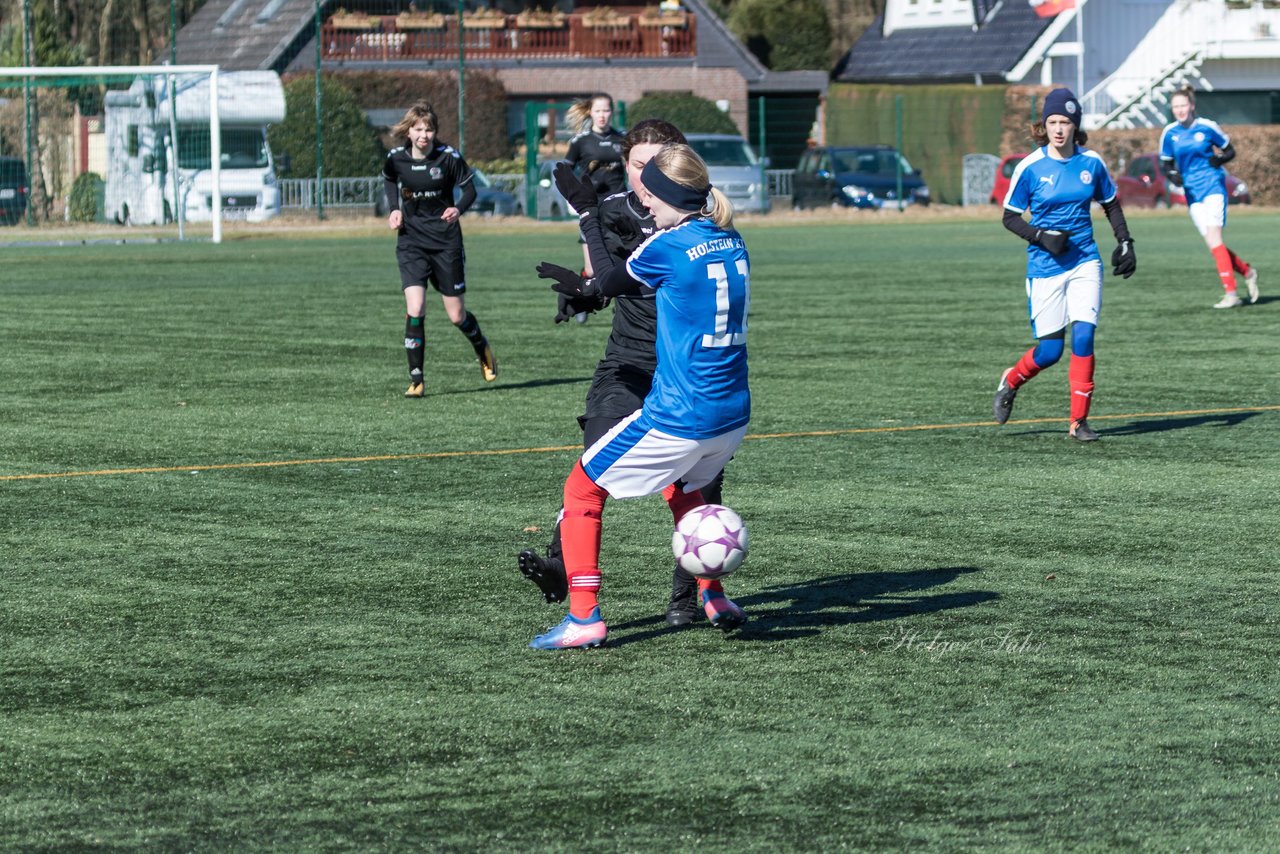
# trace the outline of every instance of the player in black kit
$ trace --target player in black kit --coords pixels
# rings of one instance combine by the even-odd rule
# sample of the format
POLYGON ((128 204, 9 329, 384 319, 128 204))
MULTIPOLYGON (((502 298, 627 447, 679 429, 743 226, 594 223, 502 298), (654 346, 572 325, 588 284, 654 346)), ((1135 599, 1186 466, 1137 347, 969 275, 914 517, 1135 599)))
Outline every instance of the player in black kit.
POLYGON ((576 102, 566 112, 566 122, 570 128, 580 128, 580 132, 571 139, 565 160, 573 166, 578 175, 589 175, 600 197, 625 190, 624 149, 626 137, 610 124, 614 109, 613 98, 606 94, 598 93, 576 102))
MULTIPOLYGON (((598 196, 602 198, 626 190, 625 147, 627 137, 610 125, 614 110, 614 103, 610 94, 598 93, 587 98, 577 101, 566 111, 566 124, 571 128, 580 128, 579 132, 571 139, 565 159, 574 169, 575 173, 590 178, 598 196)), ((583 276, 589 276, 593 273, 589 254, 584 240, 580 240, 583 246, 583 276)), ((581 323, 586 323, 588 313, 578 313, 574 318, 581 323)))
POLYGON ((410 384, 404 396, 419 398, 424 396, 424 324, 426 288, 429 281, 441 295, 446 315, 471 343, 480 362, 483 378, 489 383, 498 377, 495 356, 474 315, 464 309, 465 255, 459 218, 477 198, 471 170, 458 151, 437 139, 438 118, 430 104, 420 101, 413 105, 391 132, 398 139, 407 140, 407 145, 389 151, 383 170, 389 214, 388 225, 398 233, 396 253, 406 304, 405 346, 409 362, 410 384), (454 188, 460 189, 460 197, 455 205, 454 188))
MULTIPOLYGON (((651 386, 656 365, 657 308, 651 295, 615 298, 612 328, 603 359, 599 362, 587 397, 585 414, 577 419, 584 433, 584 448, 589 448, 623 419, 640 409, 651 386)), ((623 155, 632 191, 613 194, 599 201, 598 216, 610 256, 595 263, 598 274, 615 262, 622 263, 636 247, 657 230, 652 215, 641 202, 639 194, 643 189, 639 176, 644 166, 667 142, 685 143, 684 135, 671 123, 652 119, 638 123, 624 138, 623 155)), ((545 558, 533 550, 521 551, 517 558, 521 572, 539 586, 547 602, 562 602, 567 594, 567 581, 561 554, 559 518, 545 558)), ((677 565, 673 572, 672 592, 666 609, 666 622, 676 626, 687 625, 700 614, 696 580, 677 565)), ((561 297, 556 322, 562 322, 582 311, 593 311, 603 307, 596 297, 582 303, 561 297)), ((589 188, 578 183, 571 172, 559 166, 555 173, 557 184, 572 205, 574 193, 589 196, 589 188)), ((720 503, 723 472, 701 490, 707 503, 720 503)), ((590 206, 587 198, 582 199, 584 210, 590 206)))

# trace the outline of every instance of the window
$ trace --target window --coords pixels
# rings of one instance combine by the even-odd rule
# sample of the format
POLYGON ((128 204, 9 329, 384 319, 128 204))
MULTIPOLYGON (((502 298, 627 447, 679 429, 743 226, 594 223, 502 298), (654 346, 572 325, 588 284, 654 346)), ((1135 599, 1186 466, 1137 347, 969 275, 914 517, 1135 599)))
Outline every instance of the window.
POLYGON ((729 138, 727 139, 692 139, 689 144, 709 166, 749 167, 757 165, 757 158, 745 141, 740 138, 729 138))
POLYGON ((139 150, 139 133, 138 126, 132 124, 127 126, 126 131, 127 142, 126 143, 128 156, 133 157, 138 156, 139 150))
MULTIPOLYGON (((265 137, 261 128, 228 128, 221 131, 221 169, 265 168, 269 163, 265 137)), ((206 169, 211 168, 209 130, 207 126, 181 126, 179 130, 179 146, 178 163, 182 169, 206 169)))

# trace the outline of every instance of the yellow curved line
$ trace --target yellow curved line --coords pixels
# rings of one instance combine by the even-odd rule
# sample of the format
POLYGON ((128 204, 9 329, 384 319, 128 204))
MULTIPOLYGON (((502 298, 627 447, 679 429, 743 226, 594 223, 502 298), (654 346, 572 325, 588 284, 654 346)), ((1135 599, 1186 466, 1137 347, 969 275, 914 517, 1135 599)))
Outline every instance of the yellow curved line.
MULTIPOLYGON (((342 457, 160 467, 148 467, 10 475, 0 475, 0 481, 9 481, 135 474, 211 471, 262 468, 321 464, 440 459, 482 456, 498 456, 575 451, 582 449, 580 444, 529 448, 458 451, 342 457)), ((958 423, 892 426, 785 432, 747 435, 745 440, 755 440, 940 430, 997 426, 993 420, 958 423)), ((1280 410, 1280 404, 1263 406, 1102 415, 1090 415, 1091 421, 1262 412, 1280 410)), ((1069 418, 1011 419, 1005 426, 1053 423, 1065 423, 1069 418)))

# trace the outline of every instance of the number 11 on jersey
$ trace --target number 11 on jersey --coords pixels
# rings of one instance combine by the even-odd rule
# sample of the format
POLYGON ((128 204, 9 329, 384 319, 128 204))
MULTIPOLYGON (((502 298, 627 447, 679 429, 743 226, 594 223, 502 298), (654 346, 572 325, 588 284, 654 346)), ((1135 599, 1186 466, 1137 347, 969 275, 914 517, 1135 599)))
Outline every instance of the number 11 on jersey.
POLYGON ((747 337, 747 318, 750 296, 749 270, 747 260, 739 258, 735 264, 736 272, 741 281, 741 296, 735 305, 731 295, 729 276, 724 263, 712 263, 707 266, 708 275, 716 284, 716 308, 714 334, 703 334, 702 347, 723 347, 745 345, 747 337), (730 316, 734 319, 733 326, 741 331, 730 332, 730 316))

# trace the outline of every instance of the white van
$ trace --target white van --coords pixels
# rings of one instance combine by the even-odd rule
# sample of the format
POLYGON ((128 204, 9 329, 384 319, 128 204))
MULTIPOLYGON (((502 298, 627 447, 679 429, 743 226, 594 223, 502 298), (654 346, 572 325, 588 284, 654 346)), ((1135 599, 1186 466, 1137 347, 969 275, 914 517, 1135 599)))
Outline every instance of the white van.
MULTIPOLYGON (((176 78, 176 120, 178 140, 176 154, 171 138, 171 109, 166 75, 137 78, 128 90, 107 92, 105 103, 105 126, 108 160, 105 194, 105 215, 121 224, 161 224, 173 221, 180 208, 187 222, 209 221, 213 215, 208 76, 176 78)), ((223 217, 259 222, 279 214, 280 204, 274 161, 267 140, 267 126, 282 121, 285 115, 284 93, 277 73, 270 71, 219 72, 218 89, 221 152, 220 175, 223 217)))

